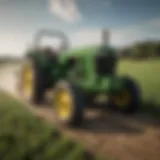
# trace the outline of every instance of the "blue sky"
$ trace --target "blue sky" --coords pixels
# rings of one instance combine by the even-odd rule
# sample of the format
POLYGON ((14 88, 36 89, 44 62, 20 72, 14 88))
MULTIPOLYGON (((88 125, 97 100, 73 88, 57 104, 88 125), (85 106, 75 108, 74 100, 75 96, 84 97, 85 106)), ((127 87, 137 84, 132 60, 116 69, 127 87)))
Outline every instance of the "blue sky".
POLYGON ((99 36, 101 29, 105 27, 109 28, 111 32, 111 42, 116 46, 121 46, 129 44, 136 40, 153 39, 160 39, 160 1, 156 0, 0 0, 0 42, 1 44, 0 49, 0 53, 6 53, 21 54, 31 42, 32 36, 38 29, 45 28, 55 28, 64 31, 68 35, 71 40, 73 46, 79 46, 92 43, 98 43, 96 36, 99 36))

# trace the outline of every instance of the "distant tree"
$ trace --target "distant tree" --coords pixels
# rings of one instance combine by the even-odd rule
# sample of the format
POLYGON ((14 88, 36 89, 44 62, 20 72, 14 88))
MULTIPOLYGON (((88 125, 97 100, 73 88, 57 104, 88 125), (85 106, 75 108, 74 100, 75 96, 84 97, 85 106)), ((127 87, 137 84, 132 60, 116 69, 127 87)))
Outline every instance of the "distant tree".
POLYGON ((145 44, 137 43, 134 45, 133 46, 131 50, 131 54, 132 58, 146 58, 148 55, 147 50, 147 46, 145 44))
POLYGON ((147 42, 143 42, 139 43, 141 42, 134 44, 131 48, 131 57, 134 58, 147 58, 154 57, 160 55, 160 44, 152 41, 145 41, 147 42))
POLYGON ((123 49, 120 51, 120 56, 123 58, 129 58, 131 55, 131 49, 132 48, 128 47, 123 49))
POLYGON ((156 56, 160 56, 160 43, 159 41, 156 45, 155 43, 155 50, 156 56))

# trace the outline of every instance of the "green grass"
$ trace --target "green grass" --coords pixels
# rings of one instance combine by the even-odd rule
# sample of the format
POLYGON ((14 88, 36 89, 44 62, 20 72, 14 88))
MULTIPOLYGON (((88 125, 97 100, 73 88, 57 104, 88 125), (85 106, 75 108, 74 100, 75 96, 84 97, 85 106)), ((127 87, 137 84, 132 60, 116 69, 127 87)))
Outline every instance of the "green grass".
POLYGON ((41 120, 32 113, 22 104, 14 99, 10 97, 5 93, 0 92, 0 115, 1 119, 0 124, 0 159, 3 160, 61 160, 92 160, 96 159, 93 155, 85 151, 82 146, 70 140, 55 129, 41 120))
POLYGON ((143 60, 138 61, 128 60, 121 60, 119 64, 118 65, 118 73, 121 75, 128 75, 134 78, 138 83, 140 87, 142 92, 143 103, 143 111, 145 112, 157 114, 160 118, 160 59, 156 59, 158 60, 143 60))

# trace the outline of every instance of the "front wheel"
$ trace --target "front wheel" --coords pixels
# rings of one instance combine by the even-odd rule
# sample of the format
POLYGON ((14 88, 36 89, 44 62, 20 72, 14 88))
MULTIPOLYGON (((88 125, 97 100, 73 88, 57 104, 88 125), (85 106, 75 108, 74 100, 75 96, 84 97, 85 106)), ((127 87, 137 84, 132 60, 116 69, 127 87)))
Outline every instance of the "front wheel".
POLYGON ((24 63, 20 69, 20 73, 18 75, 17 87, 20 97, 27 101, 36 104, 41 104, 43 103, 44 95, 44 82, 43 84, 44 79, 42 75, 41 70, 37 67, 33 61, 29 59, 24 63))
POLYGON ((54 108, 55 108, 58 120, 61 123, 66 125, 77 126, 81 125, 83 123, 84 115, 84 105, 83 94, 82 94, 80 89, 74 84, 67 81, 60 81, 56 86, 54 90, 54 108))
POLYGON ((114 95, 110 96, 109 95, 109 99, 108 104, 109 108, 119 111, 123 113, 130 114, 136 113, 138 110, 140 106, 140 101, 141 99, 140 94, 140 90, 136 83, 136 82, 129 78, 124 78, 125 85, 124 89, 120 92, 114 95))

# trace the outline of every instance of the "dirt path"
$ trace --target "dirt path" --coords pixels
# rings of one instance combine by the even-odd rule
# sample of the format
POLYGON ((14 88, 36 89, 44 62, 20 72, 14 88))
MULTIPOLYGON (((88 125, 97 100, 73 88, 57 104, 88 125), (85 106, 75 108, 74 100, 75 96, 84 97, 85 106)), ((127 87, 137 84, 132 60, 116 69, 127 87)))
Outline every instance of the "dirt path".
MULTIPOLYGON (((110 157, 114 159, 121 160, 160 160, 160 121, 140 115, 138 114, 132 117, 124 117, 121 115, 114 113, 106 113, 99 111, 88 110, 86 113, 86 122, 83 128, 79 129, 60 128, 64 133, 78 141, 84 145, 88 149, 99 154, 103 155, 103 157, 110 157)), ((0 69, 0 88, 7 91, 14 96, 18 98, 15 87, 16 83, 16 70, 18 70, 18 66, 8 66, 0 69)), ((40 117, 54 124, 54 125, 58 125, 56 122, 53 109, 47 106, 41 107, 31 107, 40 117)))

